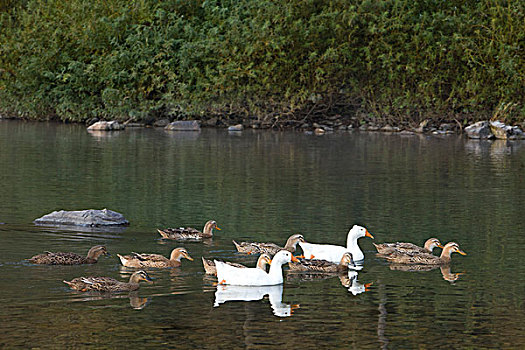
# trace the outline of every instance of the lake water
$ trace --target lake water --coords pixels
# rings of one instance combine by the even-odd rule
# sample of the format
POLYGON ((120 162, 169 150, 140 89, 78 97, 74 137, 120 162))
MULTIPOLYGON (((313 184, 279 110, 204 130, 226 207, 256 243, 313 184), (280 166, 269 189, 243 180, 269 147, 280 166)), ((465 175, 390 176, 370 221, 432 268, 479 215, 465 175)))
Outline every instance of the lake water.
POLYGON ((355 132, 317 136, 293 132, 247 131, 240 133, 206 129, 199 132, 171 132, 149 128, 94 134, 87 132, 84 126, 0 120, 0 229, 0 348, 9 348, 207 348, 343 348, 348 349, 525 348, 525 260, 521 249, 525 242, 525 141, 470 141, 460 136, 394 135, 355 132), (443 242, 456 241, 468 255, 453 254, 451 268, 426 271, 400 271, 375 256, 371 238, 360 238, 366 261, 358 273, 321 279, 287 273, 284 286, 245 290, 215 285, 216 279, 204 276, 201 256, 254 264, 255 257, 236 254, 231 239, 283 243, 290 234, 301 232, 307 241, 345 244, 347 231, 354 224, 364 225, 375 237, 374 242, 408 241, 420 244, 433 235, 443 242), (167 255, 176 246, 184 246, 196 260, 184 260, 181 268, 149 271, 156 283, 143 285, 136 294, 88 295, 69 290, 62 280, 87 275, 104 275, 127 281, 131 270, 122 268, 116 255, 136 251, 167 255), (109 208, 125 215, 132 225, 123 229, 97 230, 35 226, 31 221, 56 209, 77 210, 109 208), (23 260, 44 251, 71 251, 84 254, 95 244, 105 244, 112 255, 91 266, 36 266, 23 260), (209 244, 160 241, 156 228, 187 226, 201 228, 208 219, 214 219, 222 229, 209 244), (233 301, 242 293, 248 301, 233 301))

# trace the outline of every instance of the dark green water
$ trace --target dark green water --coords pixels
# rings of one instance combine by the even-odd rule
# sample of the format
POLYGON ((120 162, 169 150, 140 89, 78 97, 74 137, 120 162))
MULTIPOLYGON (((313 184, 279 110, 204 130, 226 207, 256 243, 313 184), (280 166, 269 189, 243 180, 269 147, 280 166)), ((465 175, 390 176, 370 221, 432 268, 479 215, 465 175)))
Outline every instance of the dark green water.
POLYGON ((123 132, 98 135, 89 134, 83 126, 0 121, 0 223, 0 347, 5 348, 129 348, 133 346, 159 348, 284 348, 300 347, 365 349, 502 348, 525 348, 525 260, 521 249, 525 242, 525 142, 479 142, 457 137, 406 136, 369 133, 335 134, 318 137, 291 132, 251 131, 233 135, 223 130, 204 130, 199 133, 172 133, 159 129, 129 129, 123 132), (345 244, 347 230, 354 224, 365 225, 379 243, 400 240, 421 243, 430 236, 459 243, 468 256, 454 255, 450 271, 433 270, 416 272, 392 270, 387 263, 375 257, 371 239, 360 239, 366 263, 349 289, 348 278, 309 279, 288 275, 283 287, 254 292, 273 295, 256 301, 220 301, 235 290, 217 291, 213 278, 204 277, 200 256, 215 257, 252 264, 255 258, 236 254, 231 239, 241 239, 282 243, 293 233, 302 232, 308 241, 345 244), (182 268, 150 271, 156 283, 142 286, 138 293, 111 296, 87 295, 70 291, 61 280, 86 275, 106 275, 127 281, 130 271, 121 267, 115 253, 152 252, 168 255, 173 247, 184 245, 196 261, 183 261, 182 268), (57 209, 75 210, 104 207, 123 213, 132 225, 121 230, 103 231, 33 226, 32 220, 57 209), (37 266, 23 260, 42 251, 72 251, 84 254, 94 244, 105 244, 113 255, 92 266, 37 266), (216 220, 221 228, 211 244, 160 242, 155 228, 186 225, 200 228, 209 219, 216 220), (364 283, 373 283, 365 293, 364 283))

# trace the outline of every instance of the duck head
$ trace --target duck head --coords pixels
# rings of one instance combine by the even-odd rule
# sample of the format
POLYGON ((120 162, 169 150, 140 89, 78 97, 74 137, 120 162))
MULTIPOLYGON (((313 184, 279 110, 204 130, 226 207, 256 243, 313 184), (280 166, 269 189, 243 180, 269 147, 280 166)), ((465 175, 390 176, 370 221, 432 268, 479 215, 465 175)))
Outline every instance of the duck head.
POLYGON ((143 270, 139 270, 132 274, 130 277, 129 283, 139 283, 140 281, 144 281, 152 283, 153 281, 151 277, 143 270))
POLYGON ((170 260, 174 260, 179 261, 183 258, 185 258, 191 261, 195 260, 189 255, 189 254, 185 248, 181 247, 180 247, 172 250, 170 257, 170 260))
POLYGON ((286 250, 282 250, 275 254, 275 255, 273 259, 272 260, 272 264, 282 265, 287 263, 291 261, 298 262, 298 259, 292 255, 292 253, 286 250))
POLYGON ((210 232, 214 229, 221 230, 218 226, 216 222, 217 221, 212 220, 208 220, 205 225, 203 230, 205 233, 210 232))
POLYGON ((456 252, 462 255, 467 255, 467 253, 466 253, 460 249, 458 244, 455 242, 449 242, 444 246, 443 250, 442 255, 450 257, 451 254, 455 252, 456 252))
POLYGON ((437 238, 430 238, 425 242, 424 247, 425 249, 431 252, 432 252, 435 247, 443 248, 443 246, 437 238))
POLYGON ((351 229, 348 235, 350 237, 358 237, 356 238, 366 237, 364 236, 374 239, 374 237, 369 233, 367 229, 363 227, 358 225, 354 225, 351 229))
POLYGON ((260 255, 257 262, 257 267, 263 270, 266 270, 266 265, 271 265, 272 261, 271 257, 268 254, 264 253, 260 255))
POLYGON ((301 234, 295 234, 291 236, 290 236, 287 241, 285 247, 288 251, 289 250, 295 251, 296 247, 299 242, 305 242, 304 236, 301 234))
POLYGON ((88 252, 87 257, 88 259, 92 259, 97 260, 101 255, 105 255, 109 256, 110 255, 107 251, 106 247, 103 245, 96 245, 98 246, 93 246, 88 252))
POLYGON ((352 254, 349 252, 345 252, 342 257, 340 264, 341 265, 347 266, 356 267, 352 254))

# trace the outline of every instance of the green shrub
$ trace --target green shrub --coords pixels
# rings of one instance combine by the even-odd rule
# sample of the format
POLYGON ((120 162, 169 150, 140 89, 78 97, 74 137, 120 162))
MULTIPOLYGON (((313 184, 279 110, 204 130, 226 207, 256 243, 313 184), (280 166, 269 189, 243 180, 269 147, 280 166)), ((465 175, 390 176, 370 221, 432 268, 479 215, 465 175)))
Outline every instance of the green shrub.
POLYGON ((0 111, 29 118, 81 121, 94 117, 141 120, 161 116, 219 113, 265 116, 277 111, 298 118, 317 106, 329 112, 335 101, 350 111, 361 110, 378 118, 415 122, 427 117, 480 119, 498 113, 511 122, 525 119, 524 4, 518 1, 481 1, 477 2, 428 0, 415 2, 406 0, 332 1, 310 0, 276 1, 260 0, 152 1, 97 0, 87 1, 28 0, 8 2, 0 11, 0 111))

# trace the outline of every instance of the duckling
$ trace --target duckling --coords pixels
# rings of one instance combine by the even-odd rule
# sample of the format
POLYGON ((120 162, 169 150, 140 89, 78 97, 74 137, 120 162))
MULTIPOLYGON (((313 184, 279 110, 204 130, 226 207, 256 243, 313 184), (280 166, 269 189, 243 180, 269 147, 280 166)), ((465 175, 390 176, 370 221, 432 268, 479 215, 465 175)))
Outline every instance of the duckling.
POLYGON ((46 252, 43 254, 36 255, 27 260, 32 263, 38 264, 61 265, 68 265, 91 264, 97 263, 98 259, 101 255, 109 255, 105 246, 101 245, 97 245, 92 247, 88 252, 87 256, 85 257, 75 253, 69 252, 46 252))
POLYGON ((238 243, 234 239, 233 242, 239 252, 244 253, 251 254, 264 253, 269 254, 271 257, 281 250, 286 250, 292 253, 296 251, 297 243, 305 241, 303 235, 299 234, 295 234, 289 237, 284 247, 281 247, 273 243, 246 242, 242 242, 238 243))
POLYGON ((333 273, 342 272, 346 271, 349 267, 354 267, 356 266, 353 260, 352 255, 349 251, 343 254, 343 255, 339 264, 335 264, 331 262, 325 260, 309 259, 299 259, 299 262, 296 263, 292 262, 289 263, 290 271, 301 271, 314 272, 333 273))
POLYGON ((420 247, 412 243, 401 242, 377 244, 373 243, 377 250, 379 254, 389 254, 394 251, 398 251, 404 253, 408 252, 425 253, 431 253, 435 247, 443 248, 443 246, 437 238, 430 238, 425 242, 424 247, 420 247))
POLYGON ((114 292, 133 291, 139 289, 139 281, 146 281, 151 282, 152 280, 148 274, 144 270, 139 270, 130 276, 129 282, 122 282, 109 277, 79 277, 69 281, 62 281, 65 283, 72 289, 83 292, 87 291, 110 292, 114 292))
MULTIPOLYGON (((206 259, 202 257, 203 264, 206 274, 217 275, 217 273, 216 266, 213 260, 206 259)), ((266 265, 270 265, 271 264, 271 260, 270 256, 264 253, 259 256, 259 257, 257 261, 256 267, 264 271, 266 271, 266 265)), ((225 262, 230 265, 241 268, 247 268, 247 267, 241 264, 236 263, 232 262, 225 262)))
POLYGON ((456 252, 462 255, 467 255, 464 251, 460 250, 459 245, 454 242, 448 242, 444 247, 440 257, 436 256, 429 253, 403 253, 396 251, 382 257, 388 260, 394 262, 404 264, 412 264, 435 265, 445 265, 450 263, 451 259, 451 254, 456 252))
POLYGON ((121 261, 122 265, 127 267, 142 268, 148 267, 161 268, 177 267, 181 266, 181 259, 185 258, 193 262, 193 258, 189 254, 185 248, 180 247, 172 250, 171 254, 169 259, 161 255, 157 254, 131 253, 134 255, 124 255, 117 254, 121 261))
POLYGON ((209 238, 212 238, 213 234, 213 229, 221 230, 217 225, 217 223, 213 220, 208 220, 205 225, 202 232, 190 227, 186 228, 182 227, 180 228, 176 228, 156 229, 163 238, 167 239, 184 240, 198 240, 198 241, 209 238))

